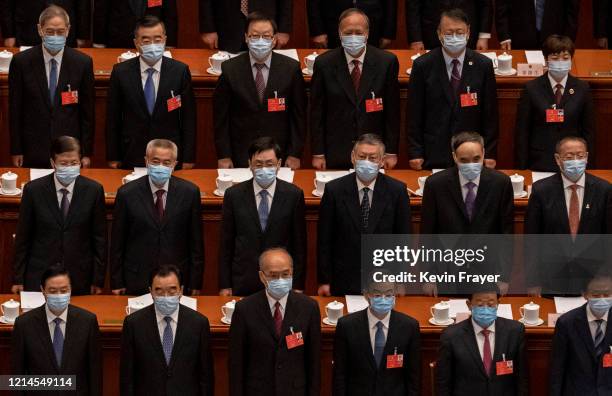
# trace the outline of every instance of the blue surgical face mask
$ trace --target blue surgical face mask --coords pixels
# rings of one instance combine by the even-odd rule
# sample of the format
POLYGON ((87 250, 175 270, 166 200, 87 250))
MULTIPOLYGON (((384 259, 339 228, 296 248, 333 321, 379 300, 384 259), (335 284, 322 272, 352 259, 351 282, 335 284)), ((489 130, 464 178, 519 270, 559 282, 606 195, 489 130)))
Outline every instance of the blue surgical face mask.
POLYGON ((341 42, 344 49, 348 54, 354 57, 359 55, 360 52, 365 48, 367 41, 367 37, 364 35, 340 35, 341 42))
POLYGON ((154 64, 161 59, 165 50, 165 43, 151 43, 153 44, 142 45, 140 48, 141 56, 146 63, 151 65, 154 64))
POLYGON ((556 61, 548 61, 548 72, 555 80, 559 81, 566 77, 571 69, 572 64, 571 60, 558 60, 556 61))
POLYGON ((380 315, 384 315, 391 311, 395 304, 395 296, 378 296, 370 298, 370 307, 374 313, 380 315))
POLYGON ((443 47, 450 53, 455 54, 461 53, 465 49, 467 45, 467 39, 465 34, 454 34, 452 35, 444 35, 442 42, 443 47))
POLYGON ((65 47, 66 41, 66 36, 61 35, 57 35, 49 36, 45 35, 42 39, 44 47, 51 53, 54 54, 59 52, 65 47))
POLYGON ((155 308, 164 316, 168 316, 173 314, 179 306, 180 302, 180 294, 175 296, 155 296, 154 299, 155 308))
POLYGON ((56 166, 55 171, 57 180, 63 185, 67 186, 73 182, 80 174, 80 165, 68 166, 56 166))
POLYGON ((255 39, 248 39, 247 44, 250 52, 253 57, 258 60, 265 60, 269 56, 272 51, 273 45, 273 40, 260 37, 255 39))
POLYGON ((586 168, 587 162, 586 160, 581 160, 577 159, 575 160, 567 160, 563 161, 563 167, 562 171, 565 176, 570 180, 576 183, 584 173, 586 168))
POLYGON ((267 281, 267 290, 270 295, 275 299, 279 300, 283 297, 289 293, 292 288, 292 277, 287 278, 280 278, 267 281))
POLYGON ((267 188, 275 181, 277 174, 277 167, 264 167, 262 168, 257 168, 253 170, 254 177, 257 184, 263 188, 267 188))
POLYGON ((377 176, 379 172, 380 167, 378 163, 376 163, 366 160, 356 160, 355 165, 355 171, 358 177, 361 181, 365 183, 369 183, 373 181, 377 176))
POLYGON ((612 298, 592 298, 588 300, 588 305, 591 311, 596 317, 600 318, 604 316, 606 312, 608 312, 612 306, 612 298))
POLYGON ((172 168, 167 166, 161 165, 148 165, 147 170, 148 168, 148 175, 153 183, 157 186, 162 186, 170 179, 172 172, 172 168))
POLYGON ((488 327, 496 320, 497 316, 497 307, 479 306, 474 306, 471 311, 473 320, 480 326, 484 328, 488 327))
POLYGON ((53 312, 62 312, 69 306, 71 294, 69 292, 64 294, 46 294, 46 302, 49 309, 53 312))
POLYGON ((482 163, 458 163, 457 165, 462 176, 466 178, 467 180, 471 181, 477 178, 480 174, 482 170, 482 163))

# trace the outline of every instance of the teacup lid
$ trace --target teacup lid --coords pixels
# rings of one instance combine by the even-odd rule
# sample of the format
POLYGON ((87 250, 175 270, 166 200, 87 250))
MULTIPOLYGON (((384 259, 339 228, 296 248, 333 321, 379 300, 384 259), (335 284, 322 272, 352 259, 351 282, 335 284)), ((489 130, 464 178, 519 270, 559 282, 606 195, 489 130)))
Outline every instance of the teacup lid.
POLYGON ((227 302, 223 305, 230 307, 231 307, 235 306, 236 302, 236 300, 232 300, 227 302))
POLYGON ((0 51, 0 57, 6 58, 10 58, 13 57, 13 53, 9 51, 5 50, 1 50, 3 51, 0 51))
POLYGON ((7 173, 2 174, 2 178, 4 179, 11 180, 16 180, 18 175, 10 171, 6 172, 7 173))
POLYGON ((229 59, 229 57, 230 57, 228 53, 224 51, 220 51, 212 55, 212 58, 215 59, 229 59))
POLYGON ((540 306, 532 301, 527 304, 525 304, 525 307, 532 308, 536 308, 540 306))
POLYGON ((505 51, 503 54, 498 56, 498 59, 501 58, 505 59, 512 58, 512 56, 508 54, 505 51))
POLYGON ((11 299, 2 304, 2 305, 8 308, 14 308, 19 307, 20 303, 12 299, 11 299))
POLYGON ((435 307, 438 308, 444 308, 449 307, 449 302, 447 301, 440 301, 439 303, 435 304, 435 307))
POLYGON ((121 54, 121 57, 125 59, 132 58, 138 56, 138 53, 132 52, 129 49, 128 51, 121 54))
POLYGON ((329 308, 336 309, 343 308, 344 306, 344 304, 342 302, 334 301, 327 304, 328 309, 329 308))
POLYGON ((313 59, 317 57, 318 55, 318 54, 316 51, 306 56, 306 58, 313 59))
POLYGON ((513 175, 509 177, 513 180, 523 180, 524 178, 523 176, 516 173, 513 175))

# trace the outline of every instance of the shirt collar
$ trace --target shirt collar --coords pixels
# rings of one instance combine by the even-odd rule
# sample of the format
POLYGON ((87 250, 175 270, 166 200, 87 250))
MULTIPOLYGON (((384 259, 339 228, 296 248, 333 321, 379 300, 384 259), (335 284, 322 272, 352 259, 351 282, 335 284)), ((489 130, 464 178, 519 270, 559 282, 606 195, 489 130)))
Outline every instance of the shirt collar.
POLYGON ((140 67, 141 74, 142 74, 146 73, 149 68, 155 69, 159 74, 161 70, 161 66, 163 58, 163 57, 159 60, 152 66, 150 66, 141 58, 143 57, 139 57, 140 67))
MULTIPOLYGON (((275 179, 269 187, 264 190, 268 190, 267 191, 272 198, 274 195, 277 182, 276 177, 275 179)), ((264 189, 255 181, 255 178, 253 178, 253 182, 254 192, 256 196, 264 189)))
MULTIPOLYGON (((464 187, 470 180, 469 180, 463 176, 463 175, 458 169, 458 172, 460 184, 461 187, 464 187)), ((470 181, 473 183, 477 186, 478 188, 481 175, 480 174, 473 180, 470 181)))
POLYGON ((352 64, 353 60, 357 60, 359 61, 361 66, 363 66, 366 52, 367 52, 367 44, 363 52, 359 57, 355 58, 349 54, 345 51, 344 52, 347 64, 352 64))
POLYGON ((67 186, 65 186, 59 182, 54 172, 54 176, 53 178, 56 192, 58 192, 62 189, 67 189, 71 195, 73 193, 74 187, 76 180, 72 182, 67 186))
MULTIPOLYGON (((155 310, 156 318, 158 323, 165 322, 164 317, 165 319, 165 315, 163 315, 156 309, 158 308, 154 308, 155 310)), ((178 323, 178 316, 180 308, 180 303, 179 306, 171 315, 169 315, 175 323, 178 323)))
POLYGON ((459 66, 463 65, 466 53, 466 49, 458 56, 456 58, 451 56, 442 48, 441 49, 442 53, 447 67, 451 67, 453 59, 458 59, 459 61, 459 66))
POLYGON ((267 69, 269 70, 271 65, 272 53, 270 53, 270 54, 264 62, 260 62, 262 61, 256 59, 252 56, 250 52, 249 51, 249 56, 251 67, 253 68, 256 63, 261 63, 265 64, 267 69))
POLYGON ((60 64, 61 64, 63 58, 64 48, 54 55, 51 55, 46 48, 42 44, 42 50, 45 63, 45 64, 49 63, 51 59, 55 59, 59 65, 60 64))
POLYGON ((557 89, 555 88, 557 84, 561 84, 562 85, 562 89, 565 89, 567 82, 569 74, 564 77, 560 82, 558 82, 548 73, 547 73, 549 81, 552 87, 553 91, 553 92, 557 89))
POLYGON ((50 325, 58 316, 65 323, 67 322, 67 316, 68 308, 63 311, 59 316, 55 315, 54 313, 50 311, 47 304, 45 304, 45 309, 47 321, 50 325))
POLYGON ((608 319, 609 311, 606 312, 601 318, 597 318, 592 312, 590 308, 587 303, 586 312, 587 316, 587 320, 589 323, 592 322, 597 321, 595 320, 601 319, 605 322, 607 323, 608 319))
POLYGON ((289 293, 288 293, 279 300, 277 300, 269 294, 267 290, 265 290, 265 293, 271 310, 275 309, 275 305, 277 301, 280 303, 281 308, 284 313, 285 311, 286 305, 289 293))
POLYGON ((586 177, 584 173, 575 183, 568 179, 567 179, 565 175, 561 172, 562 180, 563 182, 563 186, 564 190, 575 184, 577 184, 579 187, 584 188, 585 186, 585 179, 586 177))
POLYGON ((153 194, 155 194, 158 190, 162 189, 166 191, 167 194, 168 190, 168 189, 170 178, 163 186, 159 187, 157 186, 152 182, 150 177, 147 177, 149 182, 150 187, 153 194))
MULTIPOLYGON (((472 324, 476 335, 480 334, 482 330, 484 330, 485 329, 478 324, 472 319, 471 320, 472 324)), ((492 333, 495 333, 495 321, 486 329, 488 330, 492 333)))
POLYGON ((371 182, 369 186, 366 186, 356 175, 356 180, 359 193, 365 187, 369 188, 373 193, 375 185, 378 176, 371 182))
POLYGON ((389 323, 391 314, 390 312, 386 314, 386 315, 383 319, 379 319, 371 312, 370 307, 366 308, 369 327, 371 329, 375 328, 377 324, 379 321, 383 323, 384 328, 389 329, 389 323))

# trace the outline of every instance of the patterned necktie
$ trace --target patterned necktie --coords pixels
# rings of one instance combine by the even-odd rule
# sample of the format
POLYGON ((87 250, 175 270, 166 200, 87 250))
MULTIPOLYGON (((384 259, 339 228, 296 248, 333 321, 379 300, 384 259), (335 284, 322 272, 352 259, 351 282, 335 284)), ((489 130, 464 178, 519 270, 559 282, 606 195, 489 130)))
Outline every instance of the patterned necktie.
POLYGON ((283 319, 281 312, 280 307, 281 306, 279 301, 277 301, 275 305, 275 309, 273 318, 274 320, 275 332, 277 337, 280 337, 282 327, 282 323, 283 319))
POLYGON ((261 190, 259 194, 261 199, 258 209, 258 213, 262 230, 262 231, 266 229, 268 219, 269 211, 269 207, 268 196, 269 194, 267 190, 261 190))
POLYGON ((484 369, 488 377, 490 375, 490 371, 492 360, 492 355, 490 342, 489 338, 490 330, 484 329, 480 332, 484 335, 483 355, 482 360, 483 358, 483 363, 484 369))
POLYGON ((470 221, 472 220, 474 210, 476 195, 474 189, 476 186, 476 184, 472 182, 468 182, 466 185, 468 189, 468 191, 465 198, 465 202, 466 212, 470 221))
POLYGON ((57 87, 58 72, 57 67, 57 62, 55 59, 51 59, 50 62, 49 85, 49 86, 50 103, 52 107, 54 105, 55 95, 57 87))
POLYGON ((385 345, 385 337, 383 328, 383 324, 380 320, 376 324, 377 329, 375 334, 374 347, 374 356, 377 368, 380 367, 381 362, 385 345))
POLYGON ((363 195, 361 203, 361 219, 362 229, 363 231, 367 230, 368 226, 368 222, 370 207, 369 197, 368 193, 370 189, 366 187, 362 188, 363 195))
POLYGON ((67 189, 63 188, 59 190, 62 194, 62 196, 60 208, 63 218, 66 219, 68 215, 69 207, 70 204, 67 196, 68 196, 69 191, 67 189))
POLYGON ((540 32, 542 29, 543 15, 544 17, 545 1, 547 0, 536 0, 535 6, 536 26, 537 31, 540 32))
POLYGON ((358 93, 360 85, 361 73, 360 65, 361 63, 360 61, 356 59, 352 61, 353 65, 353 69, 351 73, 351 77, 354 87, 356 93, 358 93))
POLYGON ((605 346, 603 342, 604 340, 604 333, 602 328, 603 320, 604 319, 599 319, 595 320, 596 324, 598 325, 595 332, 594 339, 595 353, 598 361, 605 352, 605 346))
POLYGON ((579 226, 579 201, 577 192, 577 188, 578 188, 577 184, 574 184, 568 187, 571 189, 570 205, 569 212, 569 218, 570 232, 573 239, 575 239, 579 226))
POLYGON ((452 68, 451 76, 451 80, 450 80, 453 91, 456 96, 459 92, 461 81, 461 75, 459 72, 459 60, 457 59, 453 59, 452 62, 453 67, 452 68))
POLYGON ((555 87, 555 100, 556 108, 559 109, 562 99, 563 94, 562 92, 563 86, 560 84, 556 84, 555 87))
POLYGON ((162 219, 164 215, 165 209, 164 210, 163 196, 165 192, 165 190, 161 189, 155 192, 156 196, 156 200, 155 205, 156 203, 156 208, 159 219, 162 219))
POLYGON ((262 103, 264 98, 265 90, 266 86, 262 70, 266 65, 262 63, 256 63, 255 66, 257 70, 256 74, 255 83, 260 103, 262 103))
POLYGON ((52 343, 58 367, 61 367, 63 351, 64 337, 60 326, 63 319, 56 317, 53 321, 55 324, 52 343))
POLYGON ((144 90, 145 99, 147 106, 148 111, 151 116, 154 110, 155 103, 156 97, 155 92, 155 88, 153 78, 153 74, 156 70, 154 68, 150 68, 146 70, 148 75, 145 83, 144 90))
POLYGON ((248 16, 248 11, 249 9, 248 4, 248 0, 241 0, 240 7, 241 12, 245 17, 248 16))
POLYGON ((169 316, 165 316, 164 319, 166 321, 166 325, 163 332, 162 343, 163 351, 167 365, 169 365, 172 353, 173 345, 173 336, 171 324, 172 318, 169 316))

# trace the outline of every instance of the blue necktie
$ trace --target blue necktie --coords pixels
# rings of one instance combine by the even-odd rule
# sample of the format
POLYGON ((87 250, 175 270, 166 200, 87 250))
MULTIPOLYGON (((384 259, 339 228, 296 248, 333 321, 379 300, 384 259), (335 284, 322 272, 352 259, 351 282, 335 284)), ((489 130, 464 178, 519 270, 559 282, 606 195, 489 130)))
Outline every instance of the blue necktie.
POLYGON ((603 319, 599 319, 595 320, 597 327, 595 332, 594 341, 595 351, 598 361, 605 352, 604 337, 603 328, 602 330, 603 319))
POLYGON ((374 349, 374 356, 377 368, 379 367, 381 362, 385 345, 385 337, 383 329, 383 324, 380 320, 376 324, 377 329, 375 334, 374 349))
POLYGON ((55 324, 52 343, 58 367, 61 367, 63 350, 64 338, 60 325, 63 319, 56 317, 53 321, 55 324))
POLYGON ((145 84, 144 89, 144 93, 147 106, 150 115, 152 115, 154 110, 155 102, 155 88, 152 76, 155 71, 152 67, 146 70, 148 74, 145 84))
POLYGON ((169 365, 172 353, 173 345, 173 337, 171 323, 172 319, 169 315, 163 318, 167 322, 164 330, 163 335, 162 345, 165 358, 167 365, 169 365))
POLYGON ((368 225, 370 206, 369 198, 368 194, 370 190, 367 186, 362 189, 363 195, 363 197, 361 203, 361 215, 362 231, 366 231, 368 227, 368 225))
POLYGON ((259 194, 261 199, 258 209, 258 213, 262 230, 266 229, 268 219, 269 211, 268 194, 269 194, 267 190, 261 190, 259 194))
POLYGON ((51 59, 50 62, 49 85, 49 86, 50 103, 52 107, 54 104, 54 100, 57 87, 58 72, 57 69, 57 62, 55 59, 51 59))
POLYGON ((542 30, 542 25, 546 0, 536 0, 535 6, 536 24, 536 28, 538 32, 542 30))

